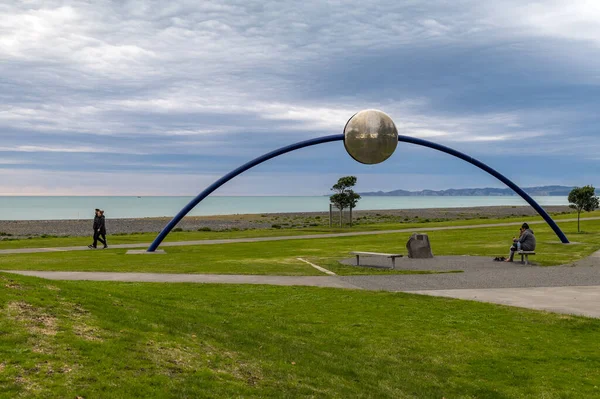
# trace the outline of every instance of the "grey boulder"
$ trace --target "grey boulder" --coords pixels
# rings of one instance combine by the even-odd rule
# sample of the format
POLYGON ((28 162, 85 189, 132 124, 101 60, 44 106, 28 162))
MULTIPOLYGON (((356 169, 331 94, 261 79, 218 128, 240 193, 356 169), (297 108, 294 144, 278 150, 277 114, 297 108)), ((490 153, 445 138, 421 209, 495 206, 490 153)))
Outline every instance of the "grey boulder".
POLYGON ((419 233, 413 233, 409 239, 406 245, 408 252, 409 258, 418 259, 433 258, 433 254, 431 248, 430 242, 427 234, 419 233))

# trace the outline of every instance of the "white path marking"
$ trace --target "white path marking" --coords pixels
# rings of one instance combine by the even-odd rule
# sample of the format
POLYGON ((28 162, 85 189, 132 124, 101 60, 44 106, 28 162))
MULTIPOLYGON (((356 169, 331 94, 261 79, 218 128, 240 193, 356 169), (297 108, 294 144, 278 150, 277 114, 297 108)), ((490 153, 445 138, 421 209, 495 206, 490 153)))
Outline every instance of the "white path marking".
POLYGON ((331 271, 314 264, 302 258, 296 258, 299 260, 310 265, 316 269, 320 271, 329 275, 335 276, 336 275, 335 273, 331 271))

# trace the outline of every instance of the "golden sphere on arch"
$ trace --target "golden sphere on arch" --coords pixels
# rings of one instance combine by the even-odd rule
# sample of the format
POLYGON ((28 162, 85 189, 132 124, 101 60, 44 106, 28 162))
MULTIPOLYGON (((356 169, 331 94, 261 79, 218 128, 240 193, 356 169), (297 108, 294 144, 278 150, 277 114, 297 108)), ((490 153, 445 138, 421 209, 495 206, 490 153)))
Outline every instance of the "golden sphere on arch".
POLYGON ((398 143, 398 131, 393 121, 388 115, 381 111, 373 109, 367 109, 357 113, 349 119, 344 129, 344 146, 351 157, 357 161, 364 164, 376 164, 384 161, 392 155, 396 148, 398 143))

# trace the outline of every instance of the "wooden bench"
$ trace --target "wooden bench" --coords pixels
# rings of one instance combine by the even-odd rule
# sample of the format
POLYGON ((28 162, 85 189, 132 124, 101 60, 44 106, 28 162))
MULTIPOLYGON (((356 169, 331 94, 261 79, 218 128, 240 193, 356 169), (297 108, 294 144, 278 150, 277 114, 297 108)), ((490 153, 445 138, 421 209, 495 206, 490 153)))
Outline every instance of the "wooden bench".
POLYGON ((377 257, 375 256, 390 258, 392 261, 392 268, 395 269, 395 259, 399 257, 403 257, 403 254, 390 254, 384 253, 368 252, 354 251, 350 253, 356 256, 356 266, 360 266, 359 260, 361 255, 364 256, 370 256, 377 257))
POLYGON ((526 265, 528 265, 528 256, 531 255, 536 255, 535 251, 525 251, 521 250, 516 253, 519 255, 521 255, 521 263, 523 263, 526 265))

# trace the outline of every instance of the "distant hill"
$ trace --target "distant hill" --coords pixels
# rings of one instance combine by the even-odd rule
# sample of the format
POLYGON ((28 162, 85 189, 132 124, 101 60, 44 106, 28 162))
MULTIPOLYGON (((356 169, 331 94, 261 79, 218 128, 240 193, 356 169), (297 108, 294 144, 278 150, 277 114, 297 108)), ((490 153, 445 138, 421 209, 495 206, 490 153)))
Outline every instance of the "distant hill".
MULTIPOLYGON (((382 191, 359 193, 362 196, 511 196, 516 195, 510 188, 466 188, 464 189, 431 190, 409 191, 400 189, 387 192, 382 191)), ((523 188, 525 192, 532 196, 567 196, 574 187, 560 186, 544 186, 540 187, 527 187, 523 188)))

